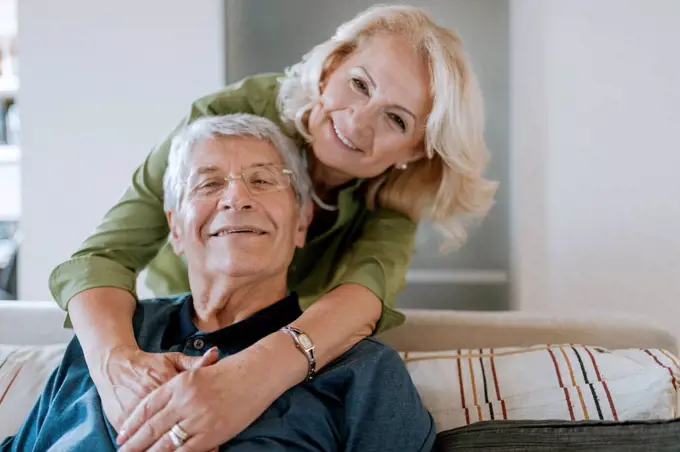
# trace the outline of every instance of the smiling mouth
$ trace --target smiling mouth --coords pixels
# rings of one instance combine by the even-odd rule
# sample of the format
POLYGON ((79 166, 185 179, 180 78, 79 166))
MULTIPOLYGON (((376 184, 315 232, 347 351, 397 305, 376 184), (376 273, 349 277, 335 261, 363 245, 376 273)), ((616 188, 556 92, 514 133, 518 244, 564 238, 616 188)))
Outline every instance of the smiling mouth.
POLYGON ((331 124, 336 136, 342 144, 343 144, 348 148, 353 151, 357 151, 362 152, 359 148, 354 145, 347 137, 345 137, 336 125, 334 121, 331 118, 331 124))
POLYGON ((215 233, 209 235, 212 237, 221 237, 238 234, 253 234, 259 236, 267 234, 265 231, 259 229, 249 228, 226 228, 218 231, 215 233))

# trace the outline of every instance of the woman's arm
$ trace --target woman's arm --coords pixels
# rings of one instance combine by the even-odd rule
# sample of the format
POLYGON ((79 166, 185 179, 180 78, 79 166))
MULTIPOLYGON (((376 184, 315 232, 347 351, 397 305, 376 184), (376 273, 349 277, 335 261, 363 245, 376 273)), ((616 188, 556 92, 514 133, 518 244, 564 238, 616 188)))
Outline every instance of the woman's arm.
MULTIPOLYGON (((322 296, 308 308, 292 325, 307 333, 314 341, 318 370, 340 356, 361 340, 373 334, 397 326, 403 322, 404 316, 394 309, 397 295, 404 286, 414 247, 414 242, 417 225, 402 213, 387 209, 378 209, 369 213, 363 225, 361 234, 344 256, 335 272, 330 291, 322 296)), ((281 386, 279 395, 306 378, 307 364, 305 357, 295 348, 288 334, 276 333, 264 338, 252 347, 261 348, 277 365, 262 363, 268 366, 269 372, 277 372, 281 386)))
MULTIPOLYGON (((170 136, 164 142, 150 153, 142 164, 135 172, 131 183, 118 203, 107 212, 93 234, 89 236, 69 260, 56 267, 50 275, 49 286, 52 294, 59 306, 68 311, 70 302, 77 294, 91 289, 116 288, 127 292, 131 295, 135 293, 136 276, 153 258, 166 240, 169 230, 163 207, 163 179, 169 151, 170 136)), ((193 108, 192 113, 181 124, 185 123, 192 117, 199 113, 193 108)), ((102 300, 88 296, 89 303, 102 300)), ((131 316, 126 320, 131 323, 131 316)), ((76 327, 76 335, 80 333, 76 327)))
MULTIPOLYGON (((154 257, 167 239, 169 230, 163 206, 163 180, 173 133, 150 153, 134 174, 132 182, 119 202, 109 210, 95 231, 69 260, 55 268, 50 277, 50 289, 58 304, 69 313, 65 325, 72 325, 84 351, 86 362, 99 392, 108 418, 116 429, 143 397, 189 364, 172 354, 156 355, 143 353, 138 347, 134 336, 132 319, 136 303, 135 288, 137 275, 154 257)), ((275 76, 253 78, 201 99, 193 103, 189 113, 180 123, 179 127, 201 116, 239 112, 259 114, 266 113, 255 108, 266 109, 274 102, 267 102, 263 97, 270 97, 275 76)), ((186 276, 169 274, 168 277, 186 278, 186 276)))
MULTIPOLYGON (((142 353, 135 339, 132 320, 136 304, 135 289, 137 273, 152 259, 167 237, 168 228, 163 209, 162 181, 169 150, 170 136, 159 146, 153 150, 134 174, 132 182, 119 202, 109 210, 95 232, 89 237, 71 259, 55 268, 50 276, 49 286, 53 296, 59 305, 68 312, 66 326, 72 326, 81 345, 89 372, 101 398, 104 411, 111 424, 117 429, 140 400, 160 383, 173 377, 178 371, 165 359, 142 353)), ((193 107, 192 112, 183 123, 199 112, 193 107)))
MULTIPOLYGON (((372 334, 381 314, 382 305, 381 300, 365 287, 357 284, 350 283, 341 285, 323 296, 305 311, 292 325, 307 333, 314 342, 318 370, 343 354, 360 341, 372 334)), ((277 375, 269 381, 277 383, 271 389, 271 402, 292 387, 303 381, 307 375, 308 365, 306 358, 295 346, 290 336, 285 333, 274 333, 255 343, 250 352, 263 358, 252 361, 253 372, 263 372, 277 375)))
MULTIPOLYGON (((94 288, 115 287, 134 294, 137 274, 154 258, 167 239, 169 230, 163 206, 163 181, 173 132, 149 154, 141 166, 135 171, 131 183, 118 203, 108 211, 92 235, 88 237, 70 259, 56 267, 50 276, 49 285, 52 295, 61 307, 67 311, 70 300, 78 293, 94 288)), ((222 91, 202 98, 193 103, 189 112, 177 127, 182 126, 201 116, 235 113, 250 113, 258 115, 276 114, 274 88, 276 79, 274 75, 252 77, 231 86, 222 91)), ((172 273, 169 277, 181 277, 172 273)), ((70 327, 70 318, 65 323, 70 327)))
MULTIPOLYGON (((72 322, 76 330, 90 375, 96 387, 102 402, 102 408, 114 428, 118 430, 125 420, 146 395, 182 371, 198 367, 201 359, 177 353, 156 354, 143 352, 136 343, 132 322, 136 301, 131 293, 117 288, 106 287, 87 290, 76 295, 69 304, 72 322)), ((218 356, 208 357, 207 364, 213 364, 218 356)))
MULTIPOLYGON (((124 430, 118 439, 122 452, 141 451, 168 441, 166 433, 175 423, 179 423, 192 434, 191 446, 199 450, 207 450, 225 443, 245 429, 286 391, 303 381, 307 375, 308 367, 307 359, 295 346, 290 336, 283 332, 274 332, 243 351, 225 358, 208 368, 198 370, 195 377, 178 378, 156 390, 138 406, 124 424, 124 430), (185 394, 190 394, 191 403, 184 403, 185 394), (240 410, 233 410, 232 406, 241 406, 240 410)), ((393 309, 396 295, 403 285, 409 265, 417 225, 398 212, 381 209, 369 214, 360 236, 342 260, 333 279, 332 290, 322 296, 305 311, 293 324, 311 337, 314 343, 319 369, 343 354, 358 342, 376 331, 376 325, 382 324, 383 330, 398 325, 403 317, 393 309)))
POLYGON ((136 304, 136 299, 130 292, 114 287, 104 287, 87 290, 79 293, 73 297, 69 304, 70 317, 75 330, 79 332, 78 337, 88 364, 100 361, 114 348, 127 347, 133 347, 137 345, 133 330, 132 319, 136 304), (107 300, 107 303, 99 303, 98 300, 107 300))
MULTIPOLYGON (((186 377, 182 375, 155 390, 140 403, 125 422, 117 440, 122 452, 140 452, 154 447, 160 450, 170 445, 167 433, 176 422, 192 435, 187 446, 194 450, 211 450, 227 442, 244 430, 254 421, 282 394, 305 379, 308 369, 307 359, 296 348, 290 336, 283 332, 275 332, 243 351, 223 359, 215 364, 186 377)), ((381 301, 366 288, 348 283, 333 290, 304 312, 293 324, 312 336, 316 346, 318 366, 324 366, 372 332, 373 327, 380 315, 381 301)))

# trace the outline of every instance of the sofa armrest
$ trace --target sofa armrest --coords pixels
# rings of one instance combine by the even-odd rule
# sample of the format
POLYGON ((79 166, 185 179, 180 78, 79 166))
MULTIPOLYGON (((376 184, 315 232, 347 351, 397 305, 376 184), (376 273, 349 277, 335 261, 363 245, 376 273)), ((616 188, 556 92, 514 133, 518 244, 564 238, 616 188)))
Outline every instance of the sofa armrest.
MULTIPOLYGON (((575 316, 519 311, 486 312, 468 311, 401 309, 407 318, 404 325, 381 334, 379 338, 400 351, 432 351, 463 348, 492 348, 541 344, 574 343, 612 348, 661 348, 678 355, 678 340, 670 333, 646 324, 639 319, 623 316, 575 316)), ((42 345, 68 342, 73 335, 73 330, 64 328, 65 313, 52 301, 0 301, 0 344, 17 345, 42 345)))
POLYGON ((678 347, 677 338, 667 332, 645 323, 638 318, 621 315, 610 315, 606 317, 595 315, 571 316, 567 314, 552 314, 535 312, 515 311, 487 312, 469 311, 402 309, 408 320, 401 326, 381 334, 379 338, 400 351, 437 351, 450 349, 489 348, 569 343, 598 346, 611 349, 624 348, 661 348, 677 355, 678 347))
POLYGON ((65 312, 58 307, 55 302, 43 301, 0 301, 0 344, 13 345, 42 345, 63 343, 69 341, 73 335, 73 330, 64 328, 65 312))

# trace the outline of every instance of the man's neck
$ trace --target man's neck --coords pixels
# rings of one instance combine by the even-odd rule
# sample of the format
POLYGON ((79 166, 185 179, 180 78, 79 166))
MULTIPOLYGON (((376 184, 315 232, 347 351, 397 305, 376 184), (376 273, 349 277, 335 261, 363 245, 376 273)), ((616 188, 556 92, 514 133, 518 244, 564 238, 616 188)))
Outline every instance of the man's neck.
POLYGON ((194 322, 199 330, 208 332, 215 331, 240 321, 261 310, 277 302, 286 296, 286 278, 285 273, 265 280, 237 281, 228 277, 196 279, 192 277, 191 288, 195 311, 194 322))

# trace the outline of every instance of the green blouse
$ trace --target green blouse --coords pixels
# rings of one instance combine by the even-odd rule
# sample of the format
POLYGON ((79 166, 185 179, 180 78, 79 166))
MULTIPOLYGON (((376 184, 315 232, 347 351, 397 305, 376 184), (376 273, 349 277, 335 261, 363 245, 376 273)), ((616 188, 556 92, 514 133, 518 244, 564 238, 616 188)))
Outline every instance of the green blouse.
MULTIPOLYGON (((95 231, 70 258, 52 271, 49 282, 51 293, 59 305, 66 310, 69 300, 79 292, 96 287, 117 287, 135 293, 137 275, 144 267, 148 268, 147 286, 158 296, 189 292, 189 285, 185 261, 173 253, 168 241, 169 229, 163 207, 163 178, 167 162, 172 133, 166 140, 153 150, 134 174, 132 182, 118 203, 109 210, 95 231)), ((358 180, 340 190, 338 201, 339 211, 334 223, 328 229, 308 238, 306 247, 296 250, 288 275, 289 288, 299 294, 301 306, 305 309, 324 294, 342 284, 355 283, 368 288, 384 303, 376 333, 403 324, 404 316, 394 309, 397 293, 403 288, 413 249, 417 225, 403 214, 389 209, 367 210, 364 201, 365 180, 358 180)), ((201 116, 248 113, 265 117, 280 125, 281 121, 276 103, 279 86, 277 79, 281 74, 263 74, 244 79, 219 91, 195 101, 180 127, 201 116)), ((68 317, 65 325, 71 326, 68 317)))

